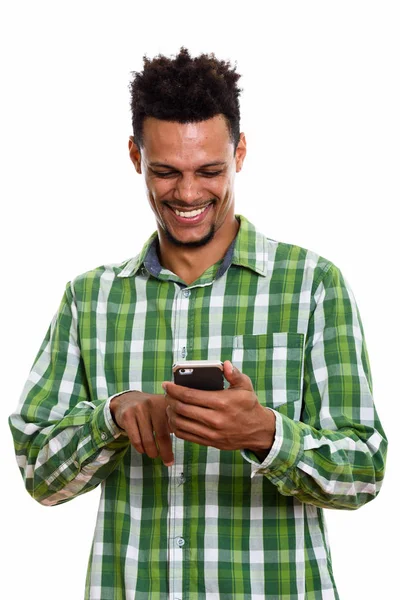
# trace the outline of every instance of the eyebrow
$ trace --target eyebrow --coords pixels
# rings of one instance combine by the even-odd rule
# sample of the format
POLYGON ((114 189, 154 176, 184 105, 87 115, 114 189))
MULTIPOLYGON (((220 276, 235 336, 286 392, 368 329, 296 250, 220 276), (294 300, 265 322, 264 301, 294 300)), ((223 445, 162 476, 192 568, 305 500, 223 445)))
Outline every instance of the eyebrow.
MULTIPOLYGON (((151 168, 152 167, 166 168, 174 170, 180 170, 175 167, 167 164, 156 162, 152 162, 148 164, 151 168)), ((208 163, 200 166, 197 170, 207 168, 207 167, 224 166, 226 163, 223 161, 218 161, 216 162, 208 163)))

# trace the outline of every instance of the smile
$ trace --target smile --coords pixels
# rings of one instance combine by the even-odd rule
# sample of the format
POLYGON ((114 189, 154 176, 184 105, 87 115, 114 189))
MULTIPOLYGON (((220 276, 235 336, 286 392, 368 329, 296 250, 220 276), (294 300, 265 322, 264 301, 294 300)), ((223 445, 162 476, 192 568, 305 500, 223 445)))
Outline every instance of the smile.
POLYGON ((209 205, 206 205, 206 206, 200 209, 189 211, 180 211, 176 209, 174 209, 176 215, 186 218, 192 218, 199 215, 203 213, 209 205))
POLYGON ((207 217, 207 215, 214 203, 213 200, 206 205, 192 210, 184 210, 176 208, 172 206, 168 207, 171 211, 174 216, 175 220, 182 225, 197 225, 203 222, 207 217))

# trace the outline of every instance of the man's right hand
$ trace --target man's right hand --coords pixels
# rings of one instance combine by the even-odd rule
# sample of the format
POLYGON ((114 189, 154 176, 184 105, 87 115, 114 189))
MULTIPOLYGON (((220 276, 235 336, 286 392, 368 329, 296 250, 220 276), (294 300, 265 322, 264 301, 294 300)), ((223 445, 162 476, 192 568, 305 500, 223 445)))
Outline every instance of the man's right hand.
POLYGON ((166 399, 164 395, 156 394, 149 394, 138 391, 129 391, 112 399, 110 403, 110 410, 114 420, 120 428, 124 430, 134 448, 141 454, 145 453, 151 458, 156 458, 159 454, 165 466, 171 466, 174 461, 170 431, 166 414, 166 399))

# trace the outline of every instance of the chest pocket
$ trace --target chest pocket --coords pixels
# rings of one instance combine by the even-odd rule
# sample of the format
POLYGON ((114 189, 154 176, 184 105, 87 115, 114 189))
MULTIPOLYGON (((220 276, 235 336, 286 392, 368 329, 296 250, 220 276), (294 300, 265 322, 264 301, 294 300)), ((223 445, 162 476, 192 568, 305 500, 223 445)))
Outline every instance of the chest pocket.
POLYGON ((304 334, 294 333, 275 333, 256 335, 245 335, 235 336, 233 341, 232 364, 250 377, 259 401, 262 405, 276 410, 294 420, 300 420, 302 404, 304 345, 304 334))

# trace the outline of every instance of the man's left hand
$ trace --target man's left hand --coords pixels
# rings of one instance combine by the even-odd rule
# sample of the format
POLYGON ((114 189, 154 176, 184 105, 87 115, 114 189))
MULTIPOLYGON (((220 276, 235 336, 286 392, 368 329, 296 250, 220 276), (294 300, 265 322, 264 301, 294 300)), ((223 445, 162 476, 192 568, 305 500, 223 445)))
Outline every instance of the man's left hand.
POLYGON ((221 450, 228 450, 249 449, 259 454, 267 451, 273 444, 275 432, 275 416, 273 412, 260 404, 254 391, 252 383, 249 377, 233 367, 229 361, 224 361, 224 376, 230 384, 229 388, 219 391, 207 391, 191 389, 168 382, 162 383, 166 393, 167 408, 166 409, 170 430, 179 438, 206 446, 212 446, 221 450))

